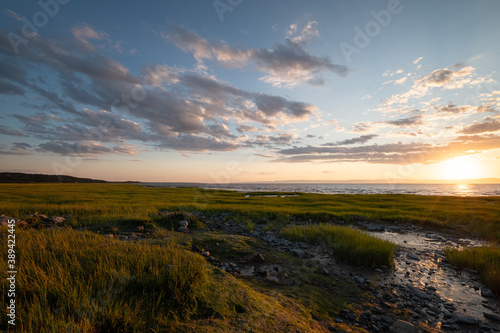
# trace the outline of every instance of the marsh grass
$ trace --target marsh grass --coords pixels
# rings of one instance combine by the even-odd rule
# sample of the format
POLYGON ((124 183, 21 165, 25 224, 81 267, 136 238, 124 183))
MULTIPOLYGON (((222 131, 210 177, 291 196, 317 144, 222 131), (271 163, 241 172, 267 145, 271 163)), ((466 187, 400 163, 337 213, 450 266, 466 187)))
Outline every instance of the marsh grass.
POLYGON ((49 215, 74 214, 66 225, 75 227, 101 224, 115 224, 125 220, 150 220, 159 210, 182 211, 202 211, 208 216, 213 213, 232 212, 232 218, 249 219, 254 223, 271 223, 278 229, 288 223, 291 216, 304 220, 311 220, 315 222, 326 222, 331 219, 351 222, 355 217, 375 221, 386 221, 391 223, 408 222, 439 228, 454 228, 466 233, 492 240, 500 240, 500 227, 494 222, 500 220, 500 197, 468 197, 397 195, 336 195, 304 194, 288 197, 263 197, 255 196, 245 197, 245 194, 232 191, 206 190, 195 188, 153 188, 135 184, 0 184, 0 213, 21 218, 26 214, 37 212, 49 215))
POLYGON ((393 243, 376 238, 369 235, 364 232, 351 228, 325 224, 319 224, 320 225, 300 226, 295 225, 281 229, 281 235, 289 240, 306 242, 312 244, 321 244, 331 249, 336 257, 340 260, 350 264, 369 267, 385 265, 392 266, 395 246, 393 243))
MULTIPOLYGON (((154 323, 156 315, 170 319, 189 317, 196 309, 197 303, 204 291, 209 275, 203 259, 172 244, 161 246, 111 240, 90 232, 69 230, 18 231, 16 251, 19 265, 17 279, 17 303, 23 306, 18 307, 18 329, 27 332, 40 332, 45 331, 62 332, 76 327, 85 332, 90 326, 97 331, 134 331, 147 324, 154 323)), ((2 237, 1 244, 2 248, 6 248, 6 239, 2 237)), ((6 263, 2 260, 1 269, 7 271, 6 263)))
POLYGON ((482 279, 491 289, 496 295, 500 294, 500 248, 496 247, 479 247, 475 248, 460 249, 452 248, 446 248, 445 251, 446 256, 452 264, 461 268, 468 268, 477 270, 482 279))
MULTIPOLYGON (((302 294, 303 298, 294 300, 270 287, 261 287, 250 280, 239 279, 207 264, 201 255, 188 251, 179 242, 150 239, 139 242, 120 242, 89 231, 61 230, 18 230, 16 234, 18 266, 16 298, 17 308, 16 332, 164 332, 219 332, 230 331, 237 327, 243 331, 266 332, 284 332, 292 328, 298 332, 327 332, 326 328, 312 317, 311 313, 319 312, 317 301, 329 306, 329 310, 321 312, 325 319, 333 324, 333 317, 345 303, 346 292, 355 292, 352 285, 326 297, 316 286, 314 295, 302 294)), ((227 254, 239 249, 251 256, 256 240, 232 235, 217 235, 220 246, 230 245, 227 254)), ((192 235, 171 233, 171 237, 180 237, 190 244, 192 235)), ((210 236, 200 234, 196 242, 202 241, 213 244, 210 236)), ((7 321, 3 310, 0 328, 7 329, 7 321)), ((7 271, 6 260, 1 260, 0 269, 7 271)), ((6 248, 6 237, 1 237, 0 246, 6 248)), ((4 287, 0 298, 7 300, 4 287)))

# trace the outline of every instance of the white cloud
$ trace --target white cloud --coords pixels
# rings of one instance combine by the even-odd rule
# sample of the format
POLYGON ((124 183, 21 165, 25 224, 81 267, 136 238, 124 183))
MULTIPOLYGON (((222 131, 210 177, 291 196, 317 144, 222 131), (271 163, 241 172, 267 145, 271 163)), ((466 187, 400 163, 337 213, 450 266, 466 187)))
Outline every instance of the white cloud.
POLYGON ((404 77, 400 79, 394 81, 394 85, 398 85, 402 84, 406 81, 408 77, 404 77))

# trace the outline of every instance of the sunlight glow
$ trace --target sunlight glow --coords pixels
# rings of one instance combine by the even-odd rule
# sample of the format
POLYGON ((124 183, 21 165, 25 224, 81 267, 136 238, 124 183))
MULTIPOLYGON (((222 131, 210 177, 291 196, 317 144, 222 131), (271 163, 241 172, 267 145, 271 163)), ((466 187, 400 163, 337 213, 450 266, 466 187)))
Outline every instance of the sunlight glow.
POLYGON ((484 177, 484 171, 482 167, 477 160, 473 157, 468 156, 466 157, 460 157, 449 160, 441 163, 440 178, 448 180, 475 179, 484 177))

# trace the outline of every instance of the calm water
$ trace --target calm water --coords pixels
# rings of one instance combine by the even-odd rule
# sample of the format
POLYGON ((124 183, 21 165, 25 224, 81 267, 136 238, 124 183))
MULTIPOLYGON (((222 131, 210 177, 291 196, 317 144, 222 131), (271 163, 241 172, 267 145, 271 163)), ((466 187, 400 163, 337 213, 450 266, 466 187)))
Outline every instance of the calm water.
POLYGON ((243 184, 200 184, 194 183, 190 184, 170 183, 143 183, 146 185, 152 186, 169 187, 192 186, 208 189, 213 189, 234 190, 243 192, 266 191, 293 192, 319 193, 328 194, 404 194, 427 195, 460 196, 500 196, 500 184, 251 184, 247 183, 243 184))

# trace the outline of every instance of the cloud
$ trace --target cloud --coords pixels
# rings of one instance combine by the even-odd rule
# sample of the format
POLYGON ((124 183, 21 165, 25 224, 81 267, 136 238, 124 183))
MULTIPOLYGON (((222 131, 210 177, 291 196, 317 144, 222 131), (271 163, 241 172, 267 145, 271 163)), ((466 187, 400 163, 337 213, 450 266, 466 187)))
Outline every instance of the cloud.
POLYGON ((11 10, 7 9, 5 9, 4 12, 6 14, 10 17, 17 21, 22 21, 22 17, 18 14, 11 10))
POLYGON ((399 127, 406 127, 422 125, 423 123, 422 116, 421 114, 417 114, 409 117, 395 120, 385 121, 375 122, 379 124, 384 124, 399 127))
POLYGON ((415 64, 415 65, 419 63, 419 61, 423 59, 423 57, 420 57, 416 59, 412 62, 415 64))
POLYGON ((465 84, 465 80, 459 80, 457 83, 456 79, 471 75, 475 68, 469 66, 467 67, 461 68, 455 71, 447 68, 435 70, 423 78, 417 81, 419 85, 431 87, 445 87, 449 89, 460 88, 465 84))
POLYGON ((335 143, 326 143, 321 146, 339 146, 357 144, 363 144, 379 136, 380 135, 373 134, 369 134, 371 135, 363 135, 355 138, 338 141, 335 143))
POLYGON ((286 133, 283 133, 275 135, 258 135, 253 138, 245 141, 250 146, 263 146, 270 147, 276 145, 287 145, 296 138, 296 134, 286 133))
MULTIPOLYGON (((223 66, 234 68, 242 68, 250 65, 266 75, 260 79, 275 86, 282 86, 291 87, 303 83, 308 83, 314 85, 323 84, 322 72, 332 72, 340 76, 345 76, 348 72, 347 67, 332 63, 328 57, 317 57, 310 54, 306 47, 306 40, 317 33, 317 24, 313 21, 308 23, 298 36, 286 39, 284 43, 277 43, 271 48, 240 48, 227 45, 223 43, 211 43, 193 31, 177 25, 172 25, 169 32, 161 34, 164 38, 173 43, 183 51, 192 53, 198 62, 202 63, 204 59, 215 60, 223 66)), ((289 34, 295 34, 289 30, 289 34)))
POLYGON ((312 146, 300 147, 296 147, 278 150, 274 162, 300 163, 317 161, 326 162, 360 162, 380 164, 397 164, 401 165, 416 164, 432 164, 447 160, 455 157, 475 154, 492 149, 497 149, 500 145, 500 136, 490 134, 486 135, 462 136, 448 143, 441 144, 421 143, 392 143, 380 145, 361 146, 351 147, 316 147, 312 146))
POLYGON ((458 106, 453 104, 447 104, 449 105, 435 107, 435 110, 440 113, 444 113, 461 114, 466 113, 474 109, 474 107, 469 105, 462 105, 458 106))
POLYGON ((485 117, 483 121, 479 123, 475 123, 471 125, 464 127, 460 132, 460 133, 465 134, 478 134, 490 132, 495 132, 500 131, 500 118, 485 117))
POLYGON ((404 77, 400 79, 394 81, 394 85, 396 85, 403 84, 407 79, 407 77, 404 77))
POLYGON ((256 132, 260 130, 257 127, 244 124, 241 124, 237 129, 237 131, 241 133, 250 132, 256 132))
POLYGON ((12 136, 27 136, 19 130, 15 129, 11 129, 3 125, 0 125, 0 134, 12 136))
POLYGON ((384 102, 386 108, 394 104, 407 104, 410 99, 421 98, 425 96, 430 92, 432 88, 439 87, 445 90, 460 89, 469 86, 474 86, 482 83, 486 81, 486 78, 478 78, 473 81, 472 76, 475 68, 469 66, 456 69, 453 66, 449 68, 443 68, 435 70, 423 77, 414 81, 414 83, 410 90, 403 93, 393 95, 384 102))
MULTIPOLYGON (((46 39, 40 36, 34 38, 14 56, 5 33, 0 30, 0 84, 5 81, 15 83, 15 87, 6 86, 0 91, 20 94, 28 92, 36 97, 37 105, 23 102, 26 106, 43 111, 41 115, 11 115, 22 123, 22 132, 17 129, 3 129, 4 133, 16 134, 25 133, 32 138, 43 141, 37 152, 65 153, 81 143, 86 154, 121 154, 127 151, 116 147, 126 147, 127 142, 133 140, 163 150, 202 151, 234 151, 249 144, 237 141, 231 129, 236 128, 240 133, 247 132, 257 137, 258 132, 279 132, 277 126, 307 119, 318 110, 314 105, 279 96, 242 90, 205 73, 181 68, 151 64, 143 68, 141 77, 133 76, 126 67, 114 60, 100 54, 94 43, 108 39, 108 35, 84 24, 71 29, 72 37, 46 39), (57 74, 56 78, 61 90, 46 90, 46 86, 35 80, 23 68, 40 67, 57 74), (57 118, 46 115, 48 110, 62 114, 57 118), (133 92, 141 92, 143 98, 133 99, 133 92), (264 124, 263 130, 259 130, 258 124, 264 124)), ((279 144, 288 140, 286 136, 259 137, 255 142, 265 142, 279 144)), ((188 49, 199 49, 197 36, 188 34, 191 39, 188 49)), ((203 58, 203 53, 198 53, 199 57, 203 58)), ((180 39, 188 38, 181 34, 180 39)))
POLYGON ((118 146, 110 147, 97 143, 93 142, 85 142, 71 143, 59 141, 57 142, 48 142, 37 145, 40 152, 46 152, 53 153, 65 156, 83 156, 107 154, 132 155, 136 155, 136 151, 130 148, 122 146, 118 146))
POLYGON ((301 31, 298 24, 294 24, 290 25, 289 29, 287 32, 287 36, 292 42, 300 44, 304 44, 313 37, 319 36, 318 25, 318 21, 308 21, 301 31))

